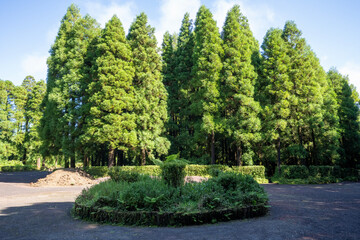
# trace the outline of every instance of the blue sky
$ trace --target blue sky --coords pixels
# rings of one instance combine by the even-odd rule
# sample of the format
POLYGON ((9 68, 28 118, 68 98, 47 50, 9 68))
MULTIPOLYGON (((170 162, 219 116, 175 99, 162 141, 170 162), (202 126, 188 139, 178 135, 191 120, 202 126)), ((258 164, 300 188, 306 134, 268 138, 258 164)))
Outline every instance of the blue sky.
POLYGON ((59 1, 39 0, 0 0, 0 80, 10 80, 18 86, 27 75, 33 75, 37 80, 46 78, 46 59, 49 55, 48 52, 55 39, 61 20, 65 13, 68 6, 72 3, 77 4, 81 10, 82 15, 89 14, 96 19, 103 26, 114 13, 118 16, 127 30, 136 15, 143 11, 148 15, 150 23, 156 30, 157 40, 161 42, 164 31, 178 32, 184 13, 188 11, 194 20, 197 11, 201 4, 206 5, 212 12, 220 28, 222 27, 227 11, 235 4, 239 4, 244 15, 248 17, 251 29, 261 45, 265 32, 271 27, 283 28, 285 20, 294 20, 298 27, 302 32, 308 43, 317 55, 322 65, 326 71, 334 65, 342 74, 349 75, 350 80, 360 91, 360 33, 359 29, 360 17, 360 1, 354 0, 228 0, 155 0, 151 1, 141 0, 115 0, 111 1, 101 0, 63 0, 59 1))

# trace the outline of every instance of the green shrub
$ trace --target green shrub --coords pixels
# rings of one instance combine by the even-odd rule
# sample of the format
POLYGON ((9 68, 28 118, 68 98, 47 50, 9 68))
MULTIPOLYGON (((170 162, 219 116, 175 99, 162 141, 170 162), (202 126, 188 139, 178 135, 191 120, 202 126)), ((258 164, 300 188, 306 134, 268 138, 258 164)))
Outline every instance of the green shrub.
MULTIPOLYGON (((306 166, 302 165, 282 165, 281 168, 281 177, 288 179, 305 179, 309 177, 309 171, 306 166)), ((278 170, 276 167, 276 174, 278 174, 278 170)))
POLYGON ((147 165, 145 166, 121 166, 122 170, 127 171, 136 172, 140 174, 148 175, 153 176, 159 176, 161 175, 161 171, 160 166, 154 165, 147 165))
POLYGON ((229 171, 231 170, 228 166, 224 165, 187 165, 185 170, 187 176, 198 176, 207 177, 211 176, 213 171, 221 171, 219 172, 229 171))
POLYGON ((128 182, 135 182, 139 180, 140 178, 140 174, 136 172, 126 171, 121 167, 111 167, 109 171, 109 175, 111 179, 117 182, 121 181, 128 182))
POLYGON ((179 160, 175 160, 171 161, 167 161, 165 162, 160 166, 162 171, 161 175, 164 181, 169 185, 175 187, 179 187, 184 184, 186 173, 185 171, 186 163, 183 162, 179 160))
POLYGON ((310 166, 309 169, 309 175, 313 177, 341 177, 340 174, 340 167, 338 166, 310 166))
POLYGON ((85 166, 84 171, 89 174, 95 178, 103 177, 108 176, 109 168, 106 166, 94 166, 90 167, 86 167, 85 166))
POLYGON ((233 166, 232 169, 235 172, 240 173, 244 175, 248 175, 253 177, 254 178, 265 179, 265 167, 263 166, 233 166))

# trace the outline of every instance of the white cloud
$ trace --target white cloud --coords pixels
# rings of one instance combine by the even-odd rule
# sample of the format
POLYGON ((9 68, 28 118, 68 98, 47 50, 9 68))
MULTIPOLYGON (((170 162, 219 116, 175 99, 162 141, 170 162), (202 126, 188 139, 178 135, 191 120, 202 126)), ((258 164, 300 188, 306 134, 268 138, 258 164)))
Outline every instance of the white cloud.
POLYGON ((238 0, 218 0, 214 2, 213 10, 214 8, 213 14, 219 28, 221 32, 221 30, 225 21, 226 16, 228 11, 236 4, 238 4, 243 15, 247 17, 249 22, 250 27, 256 39, 261 43, 264 36, 267 30, 273 25, 275 18, 275 13, 270 7, 265 4, 254 4, 250 2, 238 0))
POLYGON ((85 3, 86 13, 87 13, 98 21, 101 25, 103 27, 105 26, 106 22, 108 22, 115 13, 117 16, 121 21, 123 25, 126 35, 128 31, 130 26, 130 25, 133 21, 136 15, 136 7, 134 3, 135 2, 130 1, 123 4, 118 4, 113 2, 109 5, 104 5, 100 3, 90 1, 85 3))
POLYGON ((23 73, 24 78, 28 75, 32 75, 36 80, 40 80, 41 79, 46 80, 47 70, 47 66, 46 62, 47 58, 47 55, 42 55, 38 53, 34 53, 36 54, 30 54, 25 56, 21 62, 21 69, 23 73))
POLYGON ((350 83, 355 85, 358 92, 360 91, 360 65, 359 63, 349 62, 340 67, 339 70, 339 72, 344 75, 348 75, 350 82, 350 83))
POLYGON ((155 33, 159 46, 162 42, 163 36, 166 31, 168 31, 171 33, 178 33, 181 26, 181 23, 185 13, 189 12, 191 19, 195 19, 196 13, 201 5, 200 0, 181 0, 183 1, 175 0, 162 0, 160 8, 161 15, 157 22, 157 24, 155 33))

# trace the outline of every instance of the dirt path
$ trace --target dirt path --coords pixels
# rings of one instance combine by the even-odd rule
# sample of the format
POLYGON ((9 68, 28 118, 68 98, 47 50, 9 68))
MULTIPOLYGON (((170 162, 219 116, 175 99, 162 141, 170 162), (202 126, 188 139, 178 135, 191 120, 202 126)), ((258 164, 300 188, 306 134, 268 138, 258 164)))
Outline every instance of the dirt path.
POLYGON ((73 219, 70 214, 74 199, 84 187, 43 187, 39 188, 29 187, 29 183, 48 174, 41 172, 23 172, 21 173, 0 173, 0 239, 85 239, 172 239, 355 239, 360 239, 360 183, 296 186, 292 185, 264 185, 270 197, 271 210, 269 215, 261 218, 208 225, 177 228, 121 227, 117 226, 93 224, 73 219))

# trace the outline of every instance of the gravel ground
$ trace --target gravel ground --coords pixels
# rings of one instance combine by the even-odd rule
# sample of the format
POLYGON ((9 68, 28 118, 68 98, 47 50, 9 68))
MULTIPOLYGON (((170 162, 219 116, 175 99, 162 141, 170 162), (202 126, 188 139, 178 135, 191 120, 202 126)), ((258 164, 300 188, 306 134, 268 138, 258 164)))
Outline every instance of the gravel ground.
POLYGON ((260 218, 227 222, 211 225, 194 226, 178 228, 138 227, 126 227, 95 224, 73 219, 70 214, 74 199, 85 186, 59 187, 30 187, 29 183, 46 176, 48 172, 21 172, 19 173, 0 173, 0 240, 13 239, 19 240, 26 239, 112 239, 236 239, 360 239, 360 183, 351 183, 320 185, 263 185, 269 194, 271 209, 269 215, 260 218))

